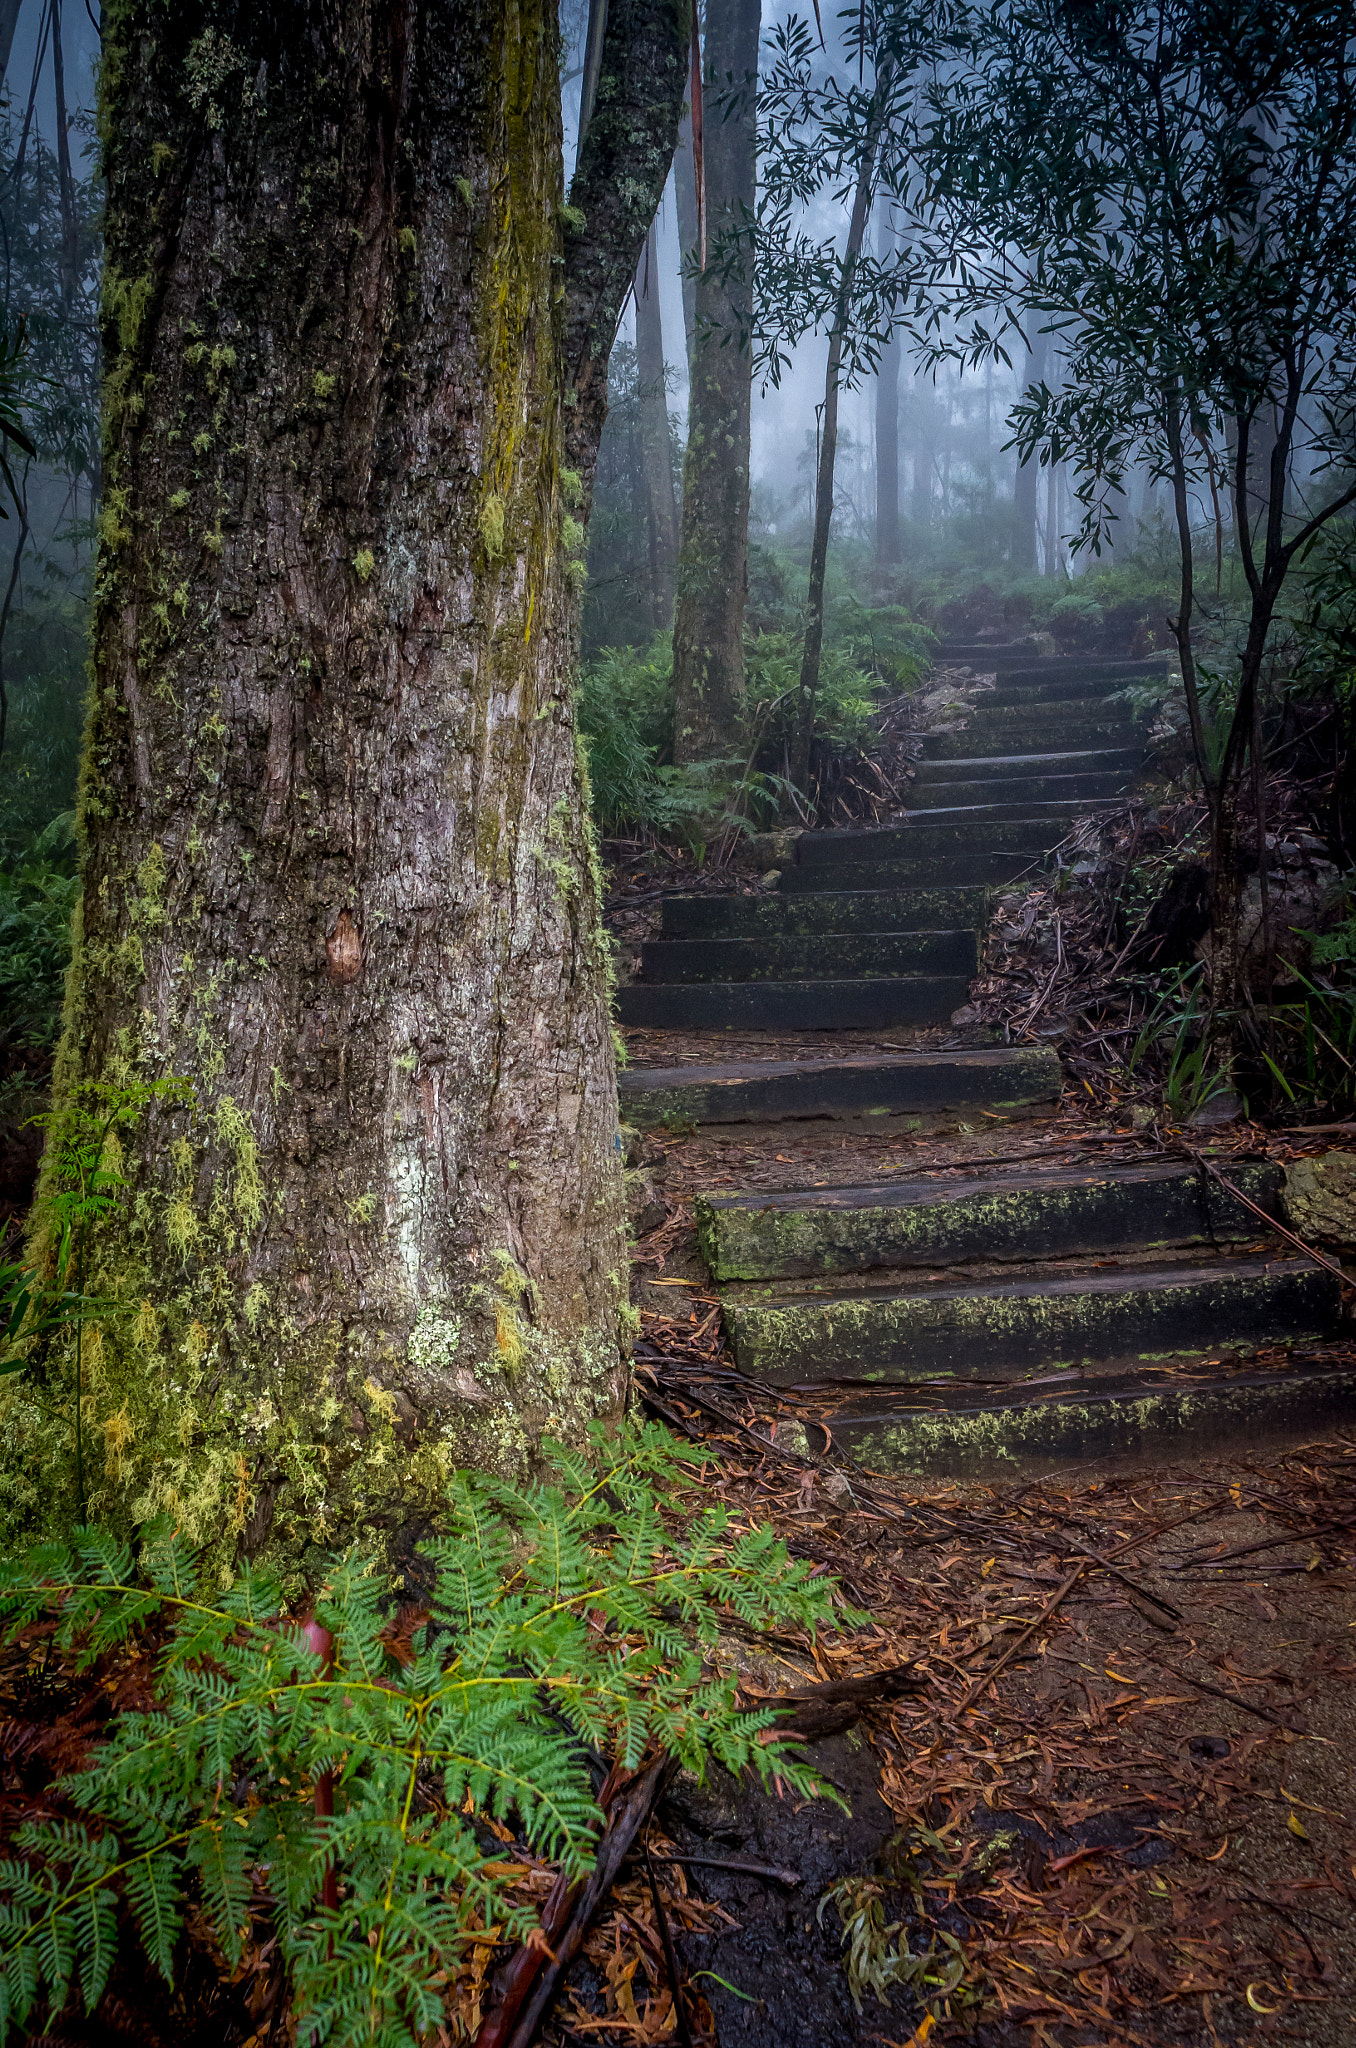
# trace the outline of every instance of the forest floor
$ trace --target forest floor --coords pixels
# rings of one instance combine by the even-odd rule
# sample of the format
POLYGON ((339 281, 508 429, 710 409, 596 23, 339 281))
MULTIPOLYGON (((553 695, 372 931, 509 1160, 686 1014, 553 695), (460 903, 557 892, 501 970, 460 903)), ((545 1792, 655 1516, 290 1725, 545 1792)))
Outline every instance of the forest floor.
MULTIPOLYGON (((847 1599, 871 1617, 814 1646, 783 1640, 769 1656, 732 1642, 749 1701, 818 1681, 910 1667, 909 1684, 809 1750, 851 1808, 771 1797, 750 1786, 676 1786, 651 1834, 653 1852, 698 1860, 666 1865, 657 1898, 638 1880, 616 1893, 546 2037, 551 2043, 717 2041, 727 2048, 917 2047, 967 2039, 982 2048, 1234 2048, 1271 2042, 1349 2048, 1356 2033, 1356 1437, 1191 1462, 1053 1470, 1034 1482, 954 1485, 862 1471, 833 1439, 834 1389, 780 1391, 740 1376, 722 1340, 719 1303, 698 1250, 691 1205, 696 1191, 949 1177, 981 1163, 1142 1160, 1190 1135, 1079 1044, 1056 1117, 974 1119, 906 1133, 834 1123, 717 1128, 644 1140, 655 1222, 633 1247, 639 1392, 650 1410, 689 1437, 705 1495, 720 1493, 737 1517, 772 1521, 793 1551, 837 1575, 847 1599), (659 1919, 667 1916, 686 1986, 676 2013, 659 1919)), ((1117 841, 1147 834, 1142 805, 1090 851, 1084 889, 994 926, 978 1001, 962 1023, 931 1032, 762 1035, 627 1032, 630 1058, 648 1067, 992 1044, 1019 1011, 1021 1038, 1069 1041, 1068 1011, 1089 1003, 1107 902, 1120 893, 1117 841)), ((703 873, 641 859, 615 869, 610 909, 622 970, 654 927, 664 889, 767 887, 757 874, 703 873)), ((1332 1132, 1239 1122, 1211 1124, 1212 1146, 1285 1161, 1334 1143, 1332 1132)), ((1164 818, 1163 856, 1180 858, 1181 821, 1164 818)), ((1283 1369, 1280 1346, 1259 1361, 1283 1369)))
MULTIPOLYGON (((691 1226, 695 1189, 948 1174, 978 1160, 1143 1157, 1151 1136, 1059 1118, 904 1137, 827 1126, 705 1133, 663 1141, 667 1219, 634 1246, 641 1396, 691 1439, 706 1493, 721 1491, 737 1515, 773 1521, 796 1553, 830 1569, 870 1621, 815 1647, 781 1643, 771 1665, 737 1645, 751 1700, 804 1683, 912 1664, 919 1689, 868 1708, 856 1727, 814 1745, 811 1755, 848 1795, 853 1817, 737 1788, 670 1795, 665 1853, 713 1857, 667 1888, 695 2040, 708 2014, 723 2048, 973 2040, 984 2048, 1293 2042, 1335 2048, 1356 2036, 1356 1438, 1171 1467, 1063 1470, 1033 1483, 958 1486, 863 1473, 832 1441, 833 1392, 788 1394, 742 1378, 727 1354, 691 1226), (721 1856, 784 1870, 796 1883, 719 1868, 721 1856)), ((550 2039, 565 2041, 672 2039, 676 2025, 653 1906, 639 1891, 599 1927, 550 2039)), ((1285 1157, 1296 1141, 1243 1125, 1211 1139, 1285 1157)))

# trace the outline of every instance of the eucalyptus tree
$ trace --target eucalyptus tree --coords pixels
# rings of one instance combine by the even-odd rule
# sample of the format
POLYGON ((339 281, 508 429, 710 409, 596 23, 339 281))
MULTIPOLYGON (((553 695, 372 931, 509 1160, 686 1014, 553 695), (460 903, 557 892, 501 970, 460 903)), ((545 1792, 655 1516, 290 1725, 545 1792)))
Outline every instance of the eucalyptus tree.
POLYGON ((82 1225, 87 1292, 106 1307, 96 1345, 52 1340, 3 1383, 3 1496, 10 1529, 69 1516, 78 1442, 104 1447, 88 1505, 117 1527, 166 1510, 193 1539, 271 1553, 299 1573, 313 1547, 368 1526, 389 1536, 434 1510, 452 1466, 523 1467, 546 1432, 571 1439, 624 1403, 629 1312, 606 960, 571 688, 585 527, 616 319, 674 152, 690 22, 680 0, 610 0, 592 117, 564 204, 555 0, 301 0, 285 9, 239 0, 128 0, 106 16, 101 121, 107 179, 104 363, 105 497, 95 596, 91 711, 81 790, 83 888, 33 1256, 45 1257, 64 1164, 94 1142, 106 1198, 82 1225))
POLYGON ((1170 483, 1179 543, 1180 595, 1171 626, 1180 655, 1193 743, 1211 811, 1216 994, 1227 1003, 1237 994, 1238 809, 1249 756, 1260 802, 1260 685, 1284 587, 1312 543, 1356 501, 1356 29, 1348 0, 1301 0, 1280 11, 1265 0, 1135 0, 1092 10, 1076 0, 1013 0, 953 17, 914 144, 918 168, 908 190, 913 226, 912 322, 923 353, 981 361, 1045 337, 1060 370, 1030 385, 1013 418, 1020 457, 1069 462, 1081 511, 1078 545, 1097 545, 1139 462, 1170 483), (1223 488, 1248 589, 1248 616, 1234 671, 1208 701, 1198 675, 1192 502, 1223 488))

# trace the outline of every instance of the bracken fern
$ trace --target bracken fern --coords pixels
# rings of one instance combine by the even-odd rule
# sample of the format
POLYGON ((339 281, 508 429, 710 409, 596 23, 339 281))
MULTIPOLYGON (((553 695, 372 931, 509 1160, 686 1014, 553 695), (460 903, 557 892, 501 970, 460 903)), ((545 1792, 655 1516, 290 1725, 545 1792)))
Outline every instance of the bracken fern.
POLYGON ((247 1568, 224 1591, 169 1528, 147 1529, 139 1553, 97 1529, 37 1550, 0 1573, 0 1611, 6 1635, 55 1617, 57 1647, 80 1668, 154 1646, 153 1704, 115 1717, 87 1766, 59 1782, 68 1815, 25 1825, 0 1866, 0 2040, 78 1991, 88 2009, 98 2002, 114 1957, 119 1899, 126 1902, 149 1959, 168 1980, 188 1897, 199 1897, 227 1959, 239 1959, 262 1886, 291 1974, 300 2040, 403 2045, 435 2028, 464 1944, 490 1925, 522 1938, 533 1918, 506 1895, 499 1842, 482 1847, 476 1815, 512 1820, 526 1842, 574 1876, 589 1864, 602 1821, 589 1770, 601 1751, 628 1769, 662 1748, 702 1776, 710 1759, 812 1792, 815 1774, 768 1731, 772 1715, 738 1710, 734 1678, 719 1674, 709 1654, 723 1624, 819 1626, 830 1618, 835 1591, 763 1529, 735 1531, 719 1507, 686 1518, 679 1454, 666 1432, 650 1428, 595 1442, 591 1459, 551 1447, 554 1482, 522 1489, 463 1473, 451 1485, 443 1533, 419 1552, 428 1589, 413 1635, 392 1630, 390 1589, 374 1559, 352 1554, 332 1560, 315 1613, 334 1641, 329 1660, 313 1651, 267 1574, 247 1568), (333 1774, 333 1816, 315 1814, 314 1783, 333 1774), (338 1906, 320 1904, 324 1873, 338 1871, 338 1906))

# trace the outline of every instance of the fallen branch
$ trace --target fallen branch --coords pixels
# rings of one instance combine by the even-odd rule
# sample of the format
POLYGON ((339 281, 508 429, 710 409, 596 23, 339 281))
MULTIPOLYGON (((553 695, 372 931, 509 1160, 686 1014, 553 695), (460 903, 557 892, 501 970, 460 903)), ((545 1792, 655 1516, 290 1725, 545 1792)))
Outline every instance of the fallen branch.
POLYGON ((563 1978, 607 1898, 619 1870, 676 1764, 666 1753, 638 1773, 613 1798, 592 1874, 570 1886, 558 1879, 542 1911, 540 1928, 518 1949, 498 1976, 493 2009, 486 2015, 475 2038, 475 2048, 531 2048, 563 1978))

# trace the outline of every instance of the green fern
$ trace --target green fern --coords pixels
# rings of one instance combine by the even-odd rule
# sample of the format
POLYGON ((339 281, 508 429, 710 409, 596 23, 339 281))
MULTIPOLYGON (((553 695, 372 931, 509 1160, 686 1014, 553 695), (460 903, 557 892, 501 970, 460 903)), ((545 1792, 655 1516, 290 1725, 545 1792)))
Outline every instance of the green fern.
POLYGON ((531 1846, 574 1877, 590 1863, 601 1823, 589 1763, 601 1751, 630 1769, 661 1748, 702 1776, 711 1760, 810 1792, 821 1789, 811 1768, 768 1732, 774 1716, 738 1710, 735 1681, 715 1671, 709 1653, 732 1616, 750 1628, 828 1623, 836 1592, 763 1528, 739 1533, 717 1507, 684 1521, 682 1454, 664 1431, 649 1428, 595 1441, 591 1459, 551 1447, 555 1481, 523 1490, 465 1473, 452 1482, 443 1534, 419 1552, 431 1585, 427 1615, 399 1656, 391 1643, 389 1590, 373 1560, 353 1554, 332 1561, 315 1613, 334 1641, 328 1664, 283 1613, 278 1587, 248 1567, 224 1591, 169 1528, 146 1530, 139 1553, 97 1529, 40 1549, 0 1572, 0 1615, 6 1636, 54 1617, 57 1648, 82 1669, 150 1632, 159 1646, 154 1706, 116 1717, 89 1765, 57 1788, 75 1817, 28 1824, 0 1866, 0 2043, 43 2003, 54 2013, 75 1989, 91 2009, 109 1977, 119 1899, 127 1904, 148 1958, 168 1980, 188 1894, 199 1897, 226 1957, 239 1958, 261 1882, 291 1970, 299 2039, 403 2047, 440 2024, 444 1986, 474 1928, 497 1923, 512 1937, 527 1934, 533 1916, 513 1902, 472 1824, 476 1814, 512 1821, 531 1846), (315 1815, 313 1784, 333 1774, 333 1817, 315 1815), (338 1908, 319 1903, 329 1867, 339 1874, 338 1908))

